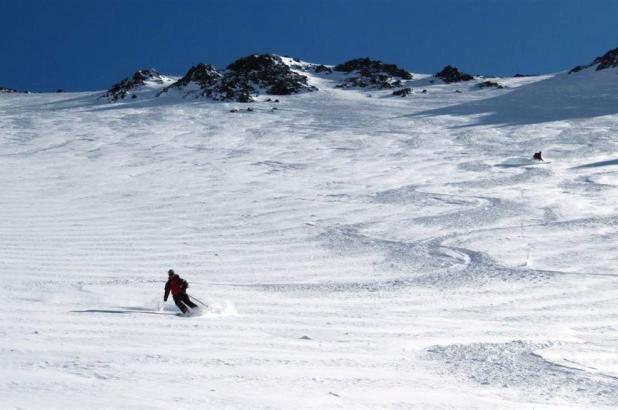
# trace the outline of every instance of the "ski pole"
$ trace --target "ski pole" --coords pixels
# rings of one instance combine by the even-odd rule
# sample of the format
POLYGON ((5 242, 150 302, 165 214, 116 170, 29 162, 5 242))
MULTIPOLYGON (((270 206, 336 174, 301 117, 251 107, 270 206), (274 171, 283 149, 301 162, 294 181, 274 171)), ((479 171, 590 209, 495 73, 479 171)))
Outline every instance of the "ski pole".
POLYGON ((203 302, 191 295, 188 295, 189 297, 202 305, 207 308, 208 306, 207 304, 203 302))

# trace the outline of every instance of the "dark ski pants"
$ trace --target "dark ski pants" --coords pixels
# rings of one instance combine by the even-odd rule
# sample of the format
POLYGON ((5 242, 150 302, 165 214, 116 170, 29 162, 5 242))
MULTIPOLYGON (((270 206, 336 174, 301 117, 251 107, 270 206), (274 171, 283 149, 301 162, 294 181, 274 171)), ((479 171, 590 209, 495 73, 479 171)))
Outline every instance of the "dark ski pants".
POLYGON ((174 294, 173 297, 175 303, 184 314, 187 310, 187 306, 192 309, 197 307, 197 305, 190 300, 189 296, 185 293, 181 295, 175 296, 174 294))

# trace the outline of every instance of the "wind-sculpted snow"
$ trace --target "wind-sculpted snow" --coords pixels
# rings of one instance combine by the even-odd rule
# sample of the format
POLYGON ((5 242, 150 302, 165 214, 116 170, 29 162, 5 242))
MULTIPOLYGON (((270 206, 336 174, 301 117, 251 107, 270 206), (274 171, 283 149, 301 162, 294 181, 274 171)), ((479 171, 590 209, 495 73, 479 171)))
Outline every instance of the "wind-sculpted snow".
MULTIPOLYGON (((414 218, 414 222, 421 224, 445 226, 455 229, 462 228, 469 229, 506 218, 519 215, 518 205, 498 198, 472 197, 425 192, 416 187, 412 186, 378 193, 375 197, 376 202, 397 203, 415 206, 430 214, 414 218)), ((469 181, 456 183, 460 186, 480 185, 485 186, 489 185, 494 186, 504 185, 502 181, 491 180, 493 181, 469 181)), ((508 178, 515 178, 519 182, 516 176, 508 178)))
MULTIPOLYGON (((548 168, 542 168, 543 164, 531 164, 522 166, 518 165, 514 168, 523 168, 517 173, 509 173, 508 175, 500 176, 496 176, 492 178, 480 178, 464 181, 459 181, 451 184, 455 186, 472 188, 474 187, 483 188, 488 188, 506 186, 516 186, 523 183, 532 183, 539 182, 551 176, 553 172, 548 168)), ((497 164, 496 167, 505 167, 503 164, 497 164)), ((512 167, 511 165, 507 165, 506 167, 512 167)))
MULTIPOLYGON (((306 285, 292 285, 288 288, 328 291, 362 291, 391 290, 403 287, 422 286, 443 288, 481 285, 496 280, 510 282, 521 281, 541 282, 553 276, 556 272, 529 269, 522 267, 510 267, 502 266, 483 253, 460 247, 445 245, 448 240, 453 240, 456 235, 408 243, 368 237, 359 233, 359 227, 345 226, 332 229, 320 235, 319 239, 332 251, 342 255, 356 255, 374 253, 381 255, 381 270, 390 271, 394 277, 388 279, 363 281, 362 283, 341 283, 334 277, 329 284, 306 285)), ((266 286, 267 288, 280 290, 286 286, 266 286)))
POLYGON ((428 348, 429 358, 444 362, 449 372, 464 381, 504 390, 515 387, 523 392, 539 404, 548 403, 552 397, 558 394, 566 401, 573 403, 614 407, 618 405, 618 377, 609 376, 598 372, 587 371, 547 361, 537 353, 547 347, 547 344, 525 342, 519 340, 507 343, 476 343, 461 345, 435 346, 428 348))
MULTIPOLYGON (((495 79, 506 88, 478 88, 480 79, 450 84, 416 73, 404 82, 412 91, 404 98, 394 97, 391 90, 336 87, 351 74, 281 56, 279 61, 317 90, 265 98, 263 82, 249 103, 185 97, 221 81, 213 66, 196 66, 184 80, 155 97, 178 79, 146 80, 113 104, 99 98, 103 93, 0 94, 0 275, 3 279, 0 338, 0 407, 37 409, 62 408, 166 409, 171 408, 510 408, 584 409, 617 406, 618 355, 616 264, 618 233, 616 162, 618 118, 615 102, 615 68, 545 76, 495 79), (188 293, 203 304, 201 314, 181 317, 171 299, 163 303, 163 287, 170 267, 190 282, 188 293), (531 160, 541 150, 546 161, 531 160)), ((243 67, 263 79, 250 58, 243 67)))

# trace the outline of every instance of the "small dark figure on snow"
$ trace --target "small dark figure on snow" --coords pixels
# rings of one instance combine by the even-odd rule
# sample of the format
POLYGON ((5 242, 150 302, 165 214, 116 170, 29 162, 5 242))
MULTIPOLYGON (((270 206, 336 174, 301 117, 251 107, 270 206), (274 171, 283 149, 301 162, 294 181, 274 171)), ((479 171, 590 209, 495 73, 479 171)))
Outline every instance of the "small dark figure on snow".
POLYGON ((539 152, 535 152, 533 156, 533 159, 539 161, 544 161, 543 156, 542 158, 542 153, 540 150, 539 152))
POLYGON ((170 291, 175 303, 183 313, 187 313, 188 308, 194 309, 198 306, 191 301, 186 292, 188 285, 187 281, 183 279, 171 269, 168 272, 169 278, 165 286, 164 301, 167 301, 170 291))

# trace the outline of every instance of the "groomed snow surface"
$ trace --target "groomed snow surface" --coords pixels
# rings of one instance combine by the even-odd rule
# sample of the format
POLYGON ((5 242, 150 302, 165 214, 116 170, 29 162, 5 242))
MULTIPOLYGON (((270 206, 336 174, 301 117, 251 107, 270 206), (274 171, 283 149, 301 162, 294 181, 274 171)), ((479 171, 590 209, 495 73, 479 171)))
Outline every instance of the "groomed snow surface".
POLYGON ((0 409, 396 408, 478 408, 545 409, 614 408, 618 407, 618 210, 618 71, 610 70, 499 80, 509 88, 477 90, 474 83, 435 85, 420 75, 406 84, 415 90, 408 98, 390 97, 390 91, 338 90, 324 76, 310 79, 321 91, 250 104, 216 103, 203 100, 145 98, 113 104, 97 99, 102 93, 0 95, 0 296, 0 409), (189 293, 211 305, 199 316, 177 317, 171 300, 162 305, 163 287, 170 267, 190 282, 189 293), (541 149, 549 163, 532 162, 531 155, 541 149))

